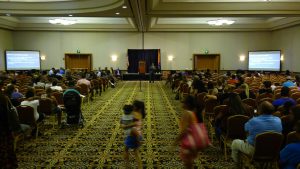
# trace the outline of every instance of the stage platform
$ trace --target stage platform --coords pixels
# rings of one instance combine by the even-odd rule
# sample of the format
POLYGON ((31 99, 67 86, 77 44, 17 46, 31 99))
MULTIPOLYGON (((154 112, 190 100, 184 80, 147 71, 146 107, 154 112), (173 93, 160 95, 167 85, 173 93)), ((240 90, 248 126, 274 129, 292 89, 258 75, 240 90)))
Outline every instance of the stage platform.
MULTIPOLYGON (((134 73, 126 73, 122 75, 122 79, 125 80, 149 80, 149 73, 144 74, 134 73)), ((154 79, 156 81, 161 80, 162 73, 161 75, 161 73, 157 73, 153 75, 155 76, 154 79)))

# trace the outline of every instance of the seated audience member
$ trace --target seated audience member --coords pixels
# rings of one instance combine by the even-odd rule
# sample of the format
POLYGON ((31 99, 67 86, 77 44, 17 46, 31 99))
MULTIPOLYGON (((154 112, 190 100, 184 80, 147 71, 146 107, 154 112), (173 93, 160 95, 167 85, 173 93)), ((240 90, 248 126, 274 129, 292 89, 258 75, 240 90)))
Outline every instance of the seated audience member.
POLYGON ((53 91, 57 91, 62 92, 63 91, 62 87, 57 85, 58 84, 58 80, 56 79, 55 78, 52 82, 52 86, 50 87, 53 91))
POLYGON ((80 84, 84 84, 88 86, 88 88, 89 92, 91 88, 91 84, 89 80, 87 80, 85 75, 84 72, 81 76, 81 80, 80 78, 77 82, 78 87, 80 84))
MULTIPOLYGON (((296 169, 298 164, 300 163, 300 142, 295 142, 297 143, 291 143, 285 146, 285 148, 281 150, 280 155, 280 164, 282 169, 296 169)), ((296 125, 295 126, 296 133, 300 141, 300 121, 297 121, 296 125)))
POLYGON ((232 74, 234 75, 231 75, 231 80, 230 78, 227 82, 227 84, 233 85, 236 85, 238 82, 237 78, 236 80, 236 75, 232 74))
POLYGON ((252 155, 254 151, 254 149, 255 139, 257 135, 265 132, 269 132, 269 131, 281 133, 282 132, 281 119, 277 117, 272 115, 275 109, 273 105, 267 101, 263 101, 259 106, 259 111, 260 115, 256 117, 251 118, 244 126, 245 130, 249 134, 246 140, 246 141, 238 139, 233 140, 231 147, 232 151, 232 157, 234 162, 237 169, 240 169, 239 162, 240 162, 240 158, 239 153, 243 153, 248 155, 252 155))
POLYGON ((236 84, 236 88, 239 88, 243 83, 244 85, 244 78, 243 77, 239 75, 238 78, 237 76, 238 82, 236 84))
POLYGON ((296 124, 296 122, 300 120, 300 105, 298 105, 291 108, 291 113, 287 115, 288 119, 284 121, 282 121, 283 132, 281 132, 285 135, 287 135, 289 132, 294 131, 294 127, 296 124))
POLYGON ((282 85, 284 87, 291 87, 295 86, 295 83, 292 81, 290 76, 288 76, 287 75, 286 80, 282 85))
POLYGON ((246 84, 242 84, 240 87, 241 91, 239 95, 242 100, 245 99, 250 98, 255 99, 256 97, 254 93, 252 92, 254 91, 249 90, 249 86, 246 84))
POLYGON ((272 84, 271 81, 264 81, 263 84, 263 88, 259 89, 259 94, 268 93, 272 93, 273 91, 271 87, 272 84))
POLYGON ((223 93, 219 93, 218 100, 219 98, 220 104, 224 104, 224 101, 229 98, 230 94, 233 92, 234 88, 234 86, 232 85, 226 85, 224 88, 223 93))
POLYGON ((213 82, 209 81, 207 85, 207 89, 209 94, 211 95, 215 95, 215 97, 218 93, 218 89, 215 87, 214 86, 213 82))
POLYGON ((37 100, 41 97, 35 96, 35 90, 33 88, 29 88, 26 93, 25 96, 25 100, 21 102, 21 105, 24 105, 32 107, 34 110, 34 117, 36 121, 42 121, 44 118, 44 114, 40 113, 37 110, 38 105, 39 107, 39 100, 37 100))
POLYGON ((20 104, 20 99, 24 98, 23 94, 22 94, 19 92, 17 90, 14 85, 10 84, 12 85, 8 85, 6 88, 6 94, 9 98, 13 105, 14 106, 19 106, 20 104))
POLYGON ((223 84, 222 80, 219 79, 217 82, 217 86, 216 87, 218 91, 218 93, 223 93, 224 88, 224 84, 223 84))
POLYGON ((64 75, 65 74, 65 70, 61 67, 60 66, 59 73, 59 74, 64 75))
POLYGON ((289 97, 289 88, 287 87, 282 87, 281 92, 281 98, 277 99, 278 100, 273 101, 272 105, 276 107, 274 108, 277 108, 282 105, 283 105, 287 102, 291 102, 293 106, 297 104, 295 100, 289 97))
POLYGON ((55 75, 55 68, 51 68, 49 71, 48 75, 51 76, 55 75))
POLYGON ((215 119, 215 123, 216 137, 217 135, 218 139, 221 134, 222 133, 226 133, 227 129, 227 121, 228 117, 235 115, 245 115, 247 116, 252 113, 250 113, 250 107, 242 102, 242 101, 238 94, 234 93, 230 93, 228 98, 228 102, 227 105, 229 109, 228 108, 228 112, 222 112, 217 115, 215 119))
POLYGON ((197 93, 208 92, 202 80, 198 77, 199 78, 195 78, 192 83, 192 86, 196 94, 197 93))

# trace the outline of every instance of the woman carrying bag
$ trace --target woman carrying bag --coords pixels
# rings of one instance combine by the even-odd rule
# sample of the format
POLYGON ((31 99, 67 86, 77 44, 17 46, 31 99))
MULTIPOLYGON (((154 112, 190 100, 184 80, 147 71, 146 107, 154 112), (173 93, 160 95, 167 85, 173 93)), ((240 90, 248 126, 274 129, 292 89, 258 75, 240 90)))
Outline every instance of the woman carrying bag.
POLYGON ((207 147, 211 144, 208 138, 207 131, 204 125, 202 118, 201 111, 196 111, 196 104, 195 100, 193 96, 187 96, 183 102, 183 107, 184 111, 181 117, 180 124, 180 134, 177 138, 175 142, 175 144, 181 143, 180 144, 180 157, 183 162, 185 167, 188 169, 193 168, 193 163, 196 158, 199 151, 207 147), (196 113, 199 112, 201 113, 196 113))

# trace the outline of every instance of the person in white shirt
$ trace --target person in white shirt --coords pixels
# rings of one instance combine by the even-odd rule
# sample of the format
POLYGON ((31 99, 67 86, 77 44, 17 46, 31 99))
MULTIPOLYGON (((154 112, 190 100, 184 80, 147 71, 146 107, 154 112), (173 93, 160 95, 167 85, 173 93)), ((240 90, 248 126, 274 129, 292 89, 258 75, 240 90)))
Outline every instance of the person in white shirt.
POLYGON ((36 121, 42 121, 44 118, 44 114, 40 113, 37 110, 38 105, 39 107, 39 97, 35 96, 35 90, 33 88, 29 88, 25 95, 26 99, 20 103, 22 104, 20 105, 24 105, 32 107, 34 110, 34 117, 36 121))
POLYGON ((52 83, 52 86, 50 87, 53 91, 57 91, 62 92, 63 91, 62 87, 57 85, 57 81, 55 78, 52 83))

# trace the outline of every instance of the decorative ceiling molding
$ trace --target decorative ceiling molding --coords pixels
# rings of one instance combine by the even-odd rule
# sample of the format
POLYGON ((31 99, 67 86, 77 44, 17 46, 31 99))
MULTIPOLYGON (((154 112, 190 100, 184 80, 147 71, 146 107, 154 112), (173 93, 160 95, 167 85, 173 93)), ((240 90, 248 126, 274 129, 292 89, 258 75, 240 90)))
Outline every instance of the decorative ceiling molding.
POLYGON ((0 13, 4 14, 9 13, 13 15, 49 15, 68 14, 93 13, 105 11, 110 10, 117 8, 121 6, 125 3, 125 0, 107 0, 103 1, 95 0, 87 0, 83 1, 81 0, 79 1, 72 1, 50 2, 30 2, 32 3, 24 2, 0 2, 0 13))
POLYGON ((263 0, 46 0, 47 2, 40 0, 23 0, 24 2, 16 2, 0 0, 0 24, 0 28, 15 30, 32 30, 36 31, 40 30, 59 31, 138 31, 142 32, 153 31, 272 31, 298 25, 300 24, 300 0, 273 0, 266 2, 263 0), (58 18, 76 19, 76 24, 66 26, 56 25, 52 25, 48 23, 49 18, 53 19, 58 18), (207 25, 207 21, 215 19, 230 19, 236 22, 232 25, 214 26, 207 25), (12 15, 9 17, 5 17, 6 14, 12 15), (74 16, 68 17, 69 13, 74 16))

